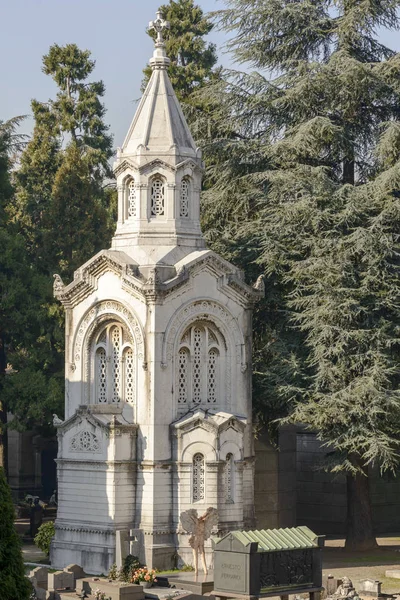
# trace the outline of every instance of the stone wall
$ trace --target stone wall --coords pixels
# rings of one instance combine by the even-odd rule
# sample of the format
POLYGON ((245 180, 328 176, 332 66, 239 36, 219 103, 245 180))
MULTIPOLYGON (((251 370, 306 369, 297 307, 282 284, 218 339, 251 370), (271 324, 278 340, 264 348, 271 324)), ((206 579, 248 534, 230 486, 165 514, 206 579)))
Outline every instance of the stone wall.
POLYGON ((279 434, 279 452, 270 442, 267 432, 260 433, 255 441, 256 460, 255 465, 255 504, 256 528, 261 529, 295 526, 296 522, 296 432, 293 427, 282 428, 279 434))
MULTIPOLYGON (((343 535, 346 530, 347 503, 346 496, 346 477, 342 475, 334 475, 322 472, 318 468, 327 452, 326 448, 322 448, 314 433, 297 431, 297 525, 306 525, 319 534, 343 535)), ((388 475, 380 476, 378 469, 373 469, 370 474, 371 498, 375 531, 381 534, 400 530, 400 478, 388 475)))
POLYGON ((306 432, 297 432, 297 454, 296 458, 297 472, 297 525, 306 525, 318 534, 341 534, 345 531, 346 515, 346 478, 342 475, 333 475, 321 472, 318 468, 326 452, 321 446, 314 433, 306 432))

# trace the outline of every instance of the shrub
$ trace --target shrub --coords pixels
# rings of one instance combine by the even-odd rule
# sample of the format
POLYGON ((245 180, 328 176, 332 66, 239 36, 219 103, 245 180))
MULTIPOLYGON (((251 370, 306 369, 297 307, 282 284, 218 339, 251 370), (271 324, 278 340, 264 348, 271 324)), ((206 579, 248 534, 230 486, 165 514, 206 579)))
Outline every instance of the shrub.
POLYGON ((34 539, 34 542, 38 548, 42 551, 49 557, 50 551, 50 547, 52 539, 55 534, 55 529, 53 520, 48 522, 44 523, 38 528, 37 534, 34 539))
POLYGON ((129 555, 125 558, 123 567, 119 574, 119 580, 128 583, 131 581, 132 576, 135 571, 141 567, 141 564, 137 556, 129 555))
POLYGON ((15 514, 10 491, 5 475, 4 470, 0 467, 0 597, 9 600, 29 600, 32 589, 30 582, 25 576, 24 566, 22 557, 20 540, 15 528, 14 523, 15 514))
POLYGON ((110 568, 108 574, 108 579, 113 581, 117 580, 118 576, 118 572, 116 563, 114 563, 110 568))

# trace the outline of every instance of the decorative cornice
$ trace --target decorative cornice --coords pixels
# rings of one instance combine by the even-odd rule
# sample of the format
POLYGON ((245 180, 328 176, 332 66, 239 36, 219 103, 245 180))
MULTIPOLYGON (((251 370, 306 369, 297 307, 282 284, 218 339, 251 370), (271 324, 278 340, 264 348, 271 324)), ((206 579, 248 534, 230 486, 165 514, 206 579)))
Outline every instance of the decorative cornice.
POLYGON ((119 472, 122 471, 126 471, 133 472, 137 470, 137 462, 134 460, 117 460, 88 459, 70 458, 65 459, 63 458, 57 458, 55 461, 57 465, 62 465, 64 468, 69 466, 74 469, 91 470, 97 470, 112 471, 113 469, 119 472))
POLYGON ((55 529, 62 531, 67 531, 83 533, 87 533, 105 535, 115 535, 115 529, 98 529, 88 526, 76 526, 64 524, 58 524, 56 520, 55 525, 55 529))
POLYGON ((121 280, 121 287, 136 298, 146 303, 161 302, 178 288, 185 285, 189 278, 207 270, 218 279, 218 288, 227 296, 244 306, 252 306, 256 300, 263 296, 263 282, 259 279, 257 283, 257 289, 246 284, 243 279, 241 271, 211 251, 206 252, 191 263, 182 265, 177 268, 175 276, 168 280, 162 281, 160 276, 161 270, 155 265, 149 277, 145 280, 141 277, 138 265, 131 260, 125 253, 118 251, 103 250, 75 272, 73 281, 66 286, 59 275, 54 275, 54 296, 67 308, 74 308, 91 294, 97 290, 99 277, 107 272, 115 273, 121 280))
POLYGON ((122 433, 137 434, 138 425, 134 423, 130 424, 123 424, 118 421, 118 417, 114 414, 110 422, 106 423, 96 415, 101 413, 96 413, 95 410, 96 406, 92 412, 90 405, 81 405, 71 417, 63 422, 55 423, 58 434, 63 435, 73 427, 81 423, 88 423, 95 427, 103 429, 107 436, 114 435, 116 431, 120 434, 122 433))
POLYGON ((120 163, 116 162, 114 165, 114 173, 116 177, 117 177, 124 172, 129 169, 136 170, 138 170, 139 167, 137 163, 133 161, 129 158, 124 158, 120 163))
POLYGON ((119 276, 123 281, 127 280, 136 291, 140 293, 143 283, 139 278, 140 277, 137 264, 132 264, 132 260, 127 257, 124 253, 113 251, 103 250, 90 260, 74 273, 74 279, 69 285, 65 286, 59 276, 55 276, 54 289, 54 296, 67 308, 73 308, 80 303, 92 293, 97 290, 98 282, 99 277, 107 272, 112 272, 119 276))
POLYGON ((196 429, 201 428, 215 434, 216 435, 231 428, 238 432, 243 432, 246 426, 246 419, 228 413, 223 421, 222 413, 213 414, 212 412, 201 409, 197 409, 195 412, 190 414, 185 417, 181 417, 178 421, 173 422, 170 426, 172 433, 180 437, 196 429))

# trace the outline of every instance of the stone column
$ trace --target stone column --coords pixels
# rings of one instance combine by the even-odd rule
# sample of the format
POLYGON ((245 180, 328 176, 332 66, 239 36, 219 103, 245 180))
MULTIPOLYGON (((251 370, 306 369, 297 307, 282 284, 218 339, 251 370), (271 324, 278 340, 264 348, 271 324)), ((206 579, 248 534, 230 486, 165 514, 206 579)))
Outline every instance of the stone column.
POLYGON ((124 199, 125 201, 124 187, 123 185, 119 185, 117 186, 118 196, 118 224, 122 224, 124 222, 125 218, 125 208, 124 203, 125 205, 124 199))

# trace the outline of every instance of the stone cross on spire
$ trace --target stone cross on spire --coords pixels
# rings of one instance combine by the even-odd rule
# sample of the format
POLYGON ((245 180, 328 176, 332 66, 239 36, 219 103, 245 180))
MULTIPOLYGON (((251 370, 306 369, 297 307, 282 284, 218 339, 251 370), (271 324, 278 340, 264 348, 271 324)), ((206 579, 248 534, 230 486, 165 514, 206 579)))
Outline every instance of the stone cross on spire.
POLYGON ((156 20, 149 22, 149 29, 157 31, 157 37, 156 44, 164 44, 163 32, 171 27, 169 21, 162 19, 161 12, 157 10, 156 16, 156 20))

